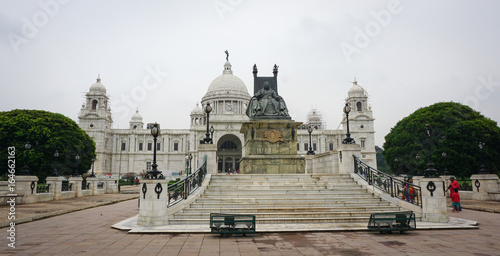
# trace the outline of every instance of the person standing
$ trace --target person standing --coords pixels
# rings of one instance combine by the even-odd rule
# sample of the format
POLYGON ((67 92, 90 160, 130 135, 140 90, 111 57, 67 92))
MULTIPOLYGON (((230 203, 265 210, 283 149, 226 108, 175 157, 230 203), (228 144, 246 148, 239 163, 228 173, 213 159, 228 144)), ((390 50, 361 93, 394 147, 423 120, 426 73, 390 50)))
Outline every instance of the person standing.
POLYGON ((459 212, 460 210, 460 199, 458 189, 454 189, 453 191, 454 191, 452 198, 452 205, 453 209, 452 212, 459 212))

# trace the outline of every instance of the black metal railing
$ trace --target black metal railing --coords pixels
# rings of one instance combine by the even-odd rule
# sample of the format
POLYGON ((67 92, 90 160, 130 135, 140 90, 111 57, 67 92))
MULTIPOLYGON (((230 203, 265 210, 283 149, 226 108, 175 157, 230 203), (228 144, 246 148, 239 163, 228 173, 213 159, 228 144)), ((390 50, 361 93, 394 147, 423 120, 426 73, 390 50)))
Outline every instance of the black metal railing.
POLYGON ((36 193, 49 193, 50 191, 50 184, 44 184, 40 185, 37 185, 36 193))
POLYGON ((70 183, 63 182, 62 185, 62 187, 61 191, 63 192, 68 191, 72 191, 72 185, 74 184, 70 183))
POLYGON ((463 180, 465 181, 456 180, 458 181, 460 185, 459 186, 459 190, 466 191, 473 191, 473 187, 471 184, 467 183, 471 181, 466 182, 468 181, 463 180))
POLYGON ((104 182, 98 182, 97 187, 97 189, 103 189, 104 187, 104 182))
POLYGON ((421 187, 405 181, 401 179, 391 176, 383 172, 377 170, 371 167, 353 154, 354 159, 355 171, 358 175, 368 182, 369 185, 371 185, 392 196, 419 206, 422 207, 422 200, 421 187))
POLYGON ((82 185, 81 190, 89 190, 90 184, 90 183, 85 182, 87 181, 82 181, 81 187, 82 185))
POLYGON ((197 170, 184 179, 177 182, 168 186, 168 203, 167 208, 185 199, 199 187, 200 187, 207 173, 207 157, 205 154, 203 161, 197 170))

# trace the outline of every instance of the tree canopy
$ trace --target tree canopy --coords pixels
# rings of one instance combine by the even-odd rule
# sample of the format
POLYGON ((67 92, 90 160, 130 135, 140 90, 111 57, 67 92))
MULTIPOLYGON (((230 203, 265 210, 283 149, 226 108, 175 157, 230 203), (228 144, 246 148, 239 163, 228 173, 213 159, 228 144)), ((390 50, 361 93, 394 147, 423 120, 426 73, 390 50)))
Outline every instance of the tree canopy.
POLYGON ((484 163, 491 173, 498 174, 500 166, 500 129, 495 121, 485 117, 467 106, 452 102, 441 102, 417 110, 397 123, 385 137, 384 149, 383 154, 387 162, 396 173, 403 174, 418 174, 425 170, 429 161, 429 152, 431 152, 431 159, 440 175, 447 169, 450 175, 461 177, 469 177, 473 174, 477 173, 480 168, 482 155, 484 163), (427 135, 426 124, 430 124, 430 139, 427 135), (485 143, 481 154, 479 147, 479 142, 485 143))
MULTIPOLYGON (((25 164, 27 164, 32 175, 38 176, 39 180, 45 180, 46 177, 53 173, 54 167, 56 167, 59 175, 63 176, 68 175, 72 175, 76 170, 80 175, 86 172, 90 169, 92 162, 92 158, 95 158, 95 143, 73 120, 61 114, 38 110, 14 110, 6 112, 0 112, 0 151, 2 162, 7 164, 8 152, 9 147, 15 147, 15 155, 16 175, 18 175, 25 164), (24 148, 28 141, 32 148, 29 151, 24 148), (53 156, 57 150, 59 157, 53 156), (77 154, 80 159, 76 159, 77 154)), ((2 168, 0 175, 5 176, 7 173, 7 168, 2 168)))

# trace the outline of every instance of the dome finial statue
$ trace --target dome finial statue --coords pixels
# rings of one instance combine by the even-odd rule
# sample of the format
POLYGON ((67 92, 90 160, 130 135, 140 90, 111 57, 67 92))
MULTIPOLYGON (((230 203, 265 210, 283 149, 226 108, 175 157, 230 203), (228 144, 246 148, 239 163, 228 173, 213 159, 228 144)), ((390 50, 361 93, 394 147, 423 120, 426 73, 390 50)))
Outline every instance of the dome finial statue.
POLYGON ((100 74, 98 74, 98 76, 96 80, 97 82, 101 82, 100 74))
POLYGON ((229 54, 228 50, 225 50, 226 57, 226 61, 228 61, 229 55, 229 54))

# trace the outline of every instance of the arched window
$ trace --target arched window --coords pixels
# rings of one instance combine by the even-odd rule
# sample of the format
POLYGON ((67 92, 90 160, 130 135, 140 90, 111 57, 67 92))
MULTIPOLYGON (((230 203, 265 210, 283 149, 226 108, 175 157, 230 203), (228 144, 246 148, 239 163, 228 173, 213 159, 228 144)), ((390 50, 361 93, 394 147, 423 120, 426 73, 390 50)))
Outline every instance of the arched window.
POLYGON ((92 102, 92 110, 96 110, 97 105, 98 101, 94 99, 92 102))
POLYGON ((361 102, 357 102, 356 104, 357 108, 357 111, 362 111, 362 103, 361 102))
POLYGON ((221 149, 231 150, 235 150, 237 149, 237 145, 234 142, 230 141, 226 141, 221 145, 221 149))

